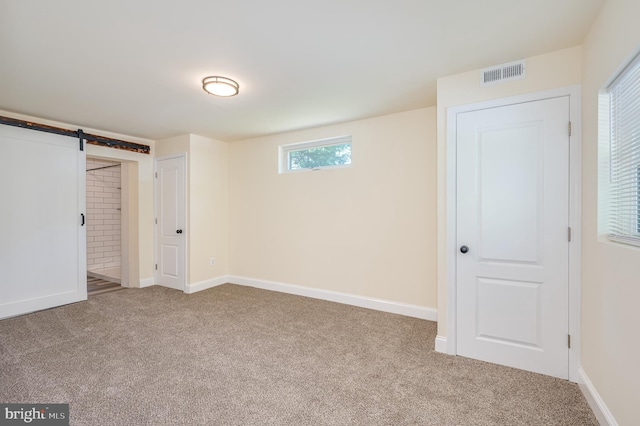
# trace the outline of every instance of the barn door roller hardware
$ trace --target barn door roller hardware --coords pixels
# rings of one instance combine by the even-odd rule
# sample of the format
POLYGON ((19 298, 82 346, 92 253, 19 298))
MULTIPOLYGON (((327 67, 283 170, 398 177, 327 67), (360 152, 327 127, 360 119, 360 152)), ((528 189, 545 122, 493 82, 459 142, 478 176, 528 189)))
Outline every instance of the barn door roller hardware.
POLYGON ((85 133, 80 128, 76 131, 41 124, 2 116, 0 116, 0 124, 24 128, 76 138, 80 140, 80 149, 83 150, 83 140, 88 144, 103 146, 146 154, 150 154, 150 147, 147 145, 129 142, 125 141, 96 135, 85 133))

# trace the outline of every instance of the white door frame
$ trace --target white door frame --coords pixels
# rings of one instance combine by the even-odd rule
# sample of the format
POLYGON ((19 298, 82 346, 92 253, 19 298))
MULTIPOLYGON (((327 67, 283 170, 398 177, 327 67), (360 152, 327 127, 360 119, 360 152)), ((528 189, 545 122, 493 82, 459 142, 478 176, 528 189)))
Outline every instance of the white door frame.
POLYGON ((569 333, 571 337, 571 347, 569 351, 569 381, 579 382, 578 368, 580 364, 581 328, 581 158, 581 115, 580 86, 572 86, 563 88, 471 104, 447 108, 446 167, 446 195, 447 199, 446 212, 446 266, 447 288, 447 325, 446 353, 453 355, 457 355, 457 275, 456 271, 457 235, 457 156, 457 114, 471 111, 568 96, 570 101, 570 118, 572 125, 570 140, 569 215, 569 225, 573 231, 569 250, 569 333))
POLYGON ((154 261, 154 282, 158 283, 158 270, 155 265, 158 265, 158 247, 159 243, 157 218, 159 209, 158 204, 159 199, 158 194, 158 181, 157 177, 158 167, 158 162, 170 159, 181 159, 184 172, 184 185, 185 203, 183 207, 185 212, 185 219, 184 248, 184 255, 183 257, 185 276, 182 290, 186 292, 189 272, 188 265, 189 229, 189 220, 187 206, 188 199, 187 184, 188 180, 187 159, 187 152, 177 153, 165 156, 155 157, 153 170, 154 176, 154 261))
POLYGON ((120 256, 121 260, 120 273, 120 286, 127 288, 131 287, 129 280, 130 249, 129 248, 130 244, 127 230, 130 225, 124 222, 129 222, 129 217, 127 205, 129 205, 125 201, 129 194, 129 189, 128 182, 125 182, 123 177, 125 172, 126 165, 129 161, 114 157, 87 154, 87 159, 105 160, 119 163, 121 172, 121 191, 120 232, 120 239, 121 243, 120 248, 120 256))

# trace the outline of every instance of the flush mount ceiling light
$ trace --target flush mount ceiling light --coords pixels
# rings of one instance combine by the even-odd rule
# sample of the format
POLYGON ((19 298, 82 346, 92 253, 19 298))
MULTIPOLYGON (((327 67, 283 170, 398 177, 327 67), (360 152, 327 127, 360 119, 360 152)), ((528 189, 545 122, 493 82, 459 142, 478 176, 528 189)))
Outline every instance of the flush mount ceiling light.
POLYGON ((239 92, 239 86, 237 82, 231 79, 225 77, 217 76, 212 76, 202 79, 202 85, 203 89, 208 93, 216 96, 225 97, 229 97, 237 95, 239 92))

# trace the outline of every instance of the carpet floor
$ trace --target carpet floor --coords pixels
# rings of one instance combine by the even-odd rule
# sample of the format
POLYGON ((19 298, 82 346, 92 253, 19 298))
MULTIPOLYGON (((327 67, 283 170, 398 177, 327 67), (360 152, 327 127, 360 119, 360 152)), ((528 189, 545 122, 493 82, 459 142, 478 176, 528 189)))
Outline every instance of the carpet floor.
POLYGON ((71 425, 598 425, 595 418, 576 384, 542 375, 434 352, 436 324, 432 322, 285 294, 227 284, 191 295, 160 287, 129 289, 97 295, 85 302, 0 321, 0 403, 69 403, 71 425))

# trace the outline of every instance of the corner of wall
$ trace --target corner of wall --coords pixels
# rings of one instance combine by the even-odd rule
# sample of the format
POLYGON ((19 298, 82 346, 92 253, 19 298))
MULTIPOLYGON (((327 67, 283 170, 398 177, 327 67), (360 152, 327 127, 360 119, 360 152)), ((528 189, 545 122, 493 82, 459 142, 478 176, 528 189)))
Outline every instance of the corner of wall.
POLYGON ((579 380, 578 384, 588 404, 594 413, 599 423, 604 426, 617 426, 618 424, 613 415, 596 389, 581 366, 578 370, 579 380))

